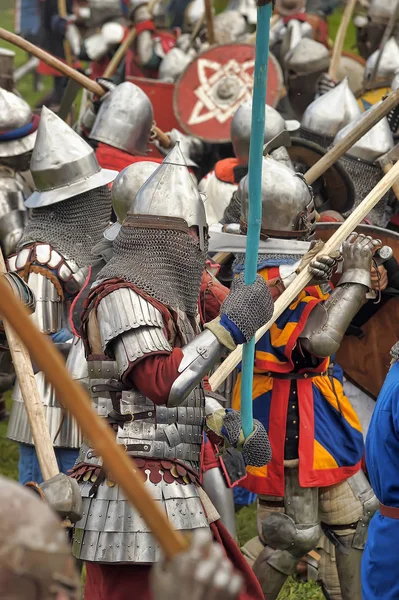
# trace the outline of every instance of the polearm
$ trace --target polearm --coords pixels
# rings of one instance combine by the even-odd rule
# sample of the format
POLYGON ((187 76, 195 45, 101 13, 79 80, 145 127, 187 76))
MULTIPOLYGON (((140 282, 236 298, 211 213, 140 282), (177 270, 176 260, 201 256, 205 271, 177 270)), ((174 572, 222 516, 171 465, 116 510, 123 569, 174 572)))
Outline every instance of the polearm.
POLYGON ((343 15, 335 40, 331 58, 329 70, 328 72, 333 81, 337 80, 340 61, 344 45, 346 35, 352 15, 356 6, 357 0, 348 0, 343 15))
MULTIPOLYGON (((3 319, 3 324, 10 351, 29 423, 35 448, 43 479, 45 481, 57 475, 59 470, 52 441, 48 430, 44 411, 37 385, 30 357, 27 350, 7 321, 3 319)), ((3 282, 7 285, 2 275, 8 272, 0 249, 0 276, 3 282)))
MULTIPOLYGON (((346 220, 337 230, 324 246, 317 256, 328 255, 339 249, 342 244, 393 185, 399 178, 399 162, 397 162, 346 220)), ((298 295, 308 284, 312 278, 308 267, 301 272, 277 300, 274 306, 274 313, 272 319, 256 332, 255 340, 258 341, 271 327, 277 319, 295 299, 298 295)), ((243 353, 242 346, 238 346, 235 351, 230 354, 209 380, 212 389, 216 390, 240 362, 243 353)))
MULTIPOLYGON (((64 75, 74 80, 89 91, 97 96, 102 97, 105 92, 104 88, 99 84, 42 49, 19 36, 0 27, 0 38, 22 49, 43 61, 47 65, 57 70, 64 75)), ((154 126, 153 129, 161 145, 169 143, 166 147, 170 146, 170 141, 168 136, 159 128, 154 126)))
MULTIPOLYGON (((272 0, 257 0, 257 26, 253 97, 248 179, 249 183, 249 210, 244 279, 246 286, 254 283, 257 273, 257 263, 262 215, 262 197, 261 190, 265 120, 265 112, 269 49, 270 21, 272 14, 272 0)), ((255 354, 255 338, 243 346, 241 393, 241 413, 242 427, 246 438, 253 432, 253 410, 252 403, 253 369, 255 354)))
POLYGON ((90 398, 81 385, 72 379, 66 368, 63 358, 52 342, 43 335, 32 321, 26 308, 18 301, 4 277, 0 275, 0 313, 5 321, 9 323, 24 344, 40 370, 44 372, 46 379, 53 387, 57 396, 65 407, 75 418, 83 433, 90 441, 103 460, 104 466, 125 493, 128 499, 142 516, 167 556, 171 557, 186 548, 187 542, 179 532, 173 529, 166 516, 144 486, 144 480, 133 460, 126 453, 123 446, 116 444, 114 433, 106 422, 95 414, 92 408, 90 398))

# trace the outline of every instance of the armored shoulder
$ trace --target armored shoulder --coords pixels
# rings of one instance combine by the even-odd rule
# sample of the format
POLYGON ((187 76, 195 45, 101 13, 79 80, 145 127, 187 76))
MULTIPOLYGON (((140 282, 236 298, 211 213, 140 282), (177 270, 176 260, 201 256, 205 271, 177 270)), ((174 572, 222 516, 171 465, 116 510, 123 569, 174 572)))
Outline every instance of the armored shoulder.
POLYGON ((97 318, 103 351, 109 354, 113 354, 118 365, 118 370, 120 375, 126 371, 130 364, 147 354, 158 352, 171 352, 172 348, 165 333, 162 315, 160 311, 130 288, 119 288, 109 294, 100 301, 97 310, 97 318))

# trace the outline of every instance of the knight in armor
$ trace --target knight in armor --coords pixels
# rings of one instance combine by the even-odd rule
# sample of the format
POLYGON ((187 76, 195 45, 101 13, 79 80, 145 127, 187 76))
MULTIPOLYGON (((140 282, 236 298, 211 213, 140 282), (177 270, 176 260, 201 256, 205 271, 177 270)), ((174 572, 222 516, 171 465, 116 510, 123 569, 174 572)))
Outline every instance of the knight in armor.
POLYGON ((136 38, 134 42, 127 52, 124 63, 124 75, 123 79, 129 79, 129 77, 138 77, 157 78, 160 64, 165 55, 176 45, 176 35, 159 26, 158 23, 164 26, 164 16, 162 13, 156 14, 151 13, 148 8, 149 4, 147 0, 130 0, 129 8, 130 16, 136 31, 136 38))
MULTIPOLYGON (((251 112, 252 102, 248 101, 238 108, 233 117, 230 130, 231 140, 235 157, 223 159, 217 162, 214 167, 199 183, 199 191, 206 193, 207 199, 205 205, 208 225, 211 225, 220 221, 226 208, 230 203, 231 197, 237 188, 240 181, 248 172, 249 151, 251 132, 251 122, 252 116, 251 112)), ((299 124, 295 121, 285 121, 281 115, 271 106, 266 105, 266 112, 264 142, 266 144, 283 131, 295 129, 299 124)))
MULTIPOLYGON (((95 148, 97 159, 101 167, 121 171, 126 167, 134 163, 148 161, 162 163, 162 155, 158 151, 157 156, 150 155, 155 149, 150 147, 154 117, 151 101, 145 92, 140 87, 130 82, 126 81, 116 86, 112 86, 102 100, 96 116, 90 109, 84 121, 85 126, 90 130, 88 140, 95 148)), ((196 138, 182 134, 178 130, 174 129, 168 133, 172 146, 179 141, 187 164, 193 167, 198 166, 189 156, 200 157, 202 150, 202 142, 196 138)), ((158 144, 157 149, 162 150, 158 144)))
MULTIPOLYGON (((20 274, 34 293, 36 300, 36 311, 32 317, 39 328, 53 339, 67 353, 72 335, 67 318, 68 308, 87 280, 92 258, 91 249, 100 240, 111 215, 111 194, 108 185, 118 173, 100 168, 91 147, 50 110, 43 107, 31 162, 31 169, 35 190, 24 203, 31 211, 30 218, 17 247, 17 252, 8 258, 8 270, 20 274)), ((57 402, 53 388, 46 381, 42 372, 38 372, 35 376, 45 413, 47 424, 59 464, 60 471, 65 472, 74 464, 81 441, 81 435, 76 423, 57 402)), ((8 437, 20 443, 19 479, 22 484, 32 480, 40 483, 42 478, 34 449, 29 424, 18 384, 13 393, 13 406, 8 429, 8 437)))
MULTIPOLYGON (((29 171, 29 164, 36 137, 36 132, 39 121, 39 116, 33 116, 29 105, 21 98, 12 92, 0 87, 0 196, 2 200, 0 214, 0 245, 2 253, 6 257, 15 252, 17 245, 21 238, 27 219, 27 213, 24 203, 25 198, 30 195, 33 188, 29 171)), ((14 376, 14 372, 10 358, 8 354, 2 354, 0 368, 0 420, 4 420, 8 415, 3 397, 4 393, 12 387, 14 376)))
MULTIPOLYGON (((370 274, 372 255, 380 242, 354 234, 344 245, 342 276, 333 292, 327 282, 333 270, 334 258, 328 258, 310 267, 323 284, 310 283, 256 345, 253 397, 254 414, 261 420, 268 431, 273 450, 272 462, 262 469, 247 468, 246 488, 258 494, 258 529, 261 542, 256 538, 245 545, 243 550, 252 561, 267 600, 275 599, 289 574, 294 573, 302 556, 317 546, 323 530, 329 533, 344 552, 337 551, 336 558, 343 600, 360 600, 360 563, 367 532, 367 526, 377 506, 371 487, 360 468, 364 449, 360 423, 342 388, 342 370, 329 359, 335 353, 352 318, 362 305, 371 286, 370 274)), ((264 279, 279 278, 281 286, 286 286, 300 268, 301 254, 282 255, 283 249, 294 240, 309 244, 314 230, 314 211, 312 191, 301 177, 269 157, 264 163, 262 182, 262 235, 276 242, 275 254, 258 255, 258 272, 264 279)), ((239 186, 242 207, 241 220, 245 227, 248 217, 248 178, 244 177, 239 186)), ((232 407, 240 409, 240 374, 236 384, 232 407)), ((233 270, 237 275, 244 270, 244 255, 237 255, 233 270)))
MULTIPOLYGON (((240 280, 221 306, 221 315, 205 325, 204 332, 199 330, 198 299, 207 250, 207 227, 203 202, 177 145, 138 192, 118 235, 113 244, 113 256, 99 274, 87 298, 82 315, 82 334, 88 362, 89 384, 95 409, 115 431, 116 439, 136 461, 138 468, 147 474, 147 484, 165 509, 169 519, 178 530, 211 530, 246 579, 247 593, 239 598, 259 598, 260 590, 202 488, 199 484, 199 466, 205 415, 214 439, 229 438, 231 446, 237 446, 241 428, 237 421, 233 433, 230 425, 240 416, 232 411, 206 409, 202 378, 227 350, 252 337, 259 326, 272 314, 272 302, 269 290, 259 278, 253 286, 243 286, 240 280)), ((112 600, 130 598, 132 588, 138 597, 147 599, 149 566, 159 559, 159 549, 139 515, 131 508, 89 444, 84 442, 72 475, 79 481, 84 504, 84 516, 76 525, 73 537, 73 552, 76 558, 86 561, 86 600, 102 597, 112 600)), ((264 430, 255 423, 254 435, 243 443, 244 458, 248 464, 268 463, 270 450, 264 430)))
POLYGON ((395 576, 398 564, 398 555, 396 551, 399 518, 398 495, 395 483, 399 472, 397 447, 398 433, 398 425, 397 416, 398 412, 399 356, 399 346, 397 342, 391 350, 391 367, 378 398, 371 421, 366 442, 366 459, 368 475, 379 502, 379 509, 370 524, 368 537, 362 561, 362 586, 363 600, 393 600, 398 597, 399 591, 398 581, 395 576))
MULTIPOLYGON (((385 30, 397 7, 395 0, 371 0, 367 14, 360 14, 355 17, 354 21, 357 31, 357 44, 359 52, 366 60, 372 53, 378 49, 382 40, 385 30)), ((397 19, 396 21, 393 33, 396 40, 399 36, 399 31, 397 19)))
POLYGON ((45 502, 29 490, 8 479, 0 477, 0 504, 1 508, 0 527, 1 540, 0 547, 0 597, 5 599, 22 600, 80 600, 80 578, 71 554, 66 532, 59 519, 46 504, 45 502))

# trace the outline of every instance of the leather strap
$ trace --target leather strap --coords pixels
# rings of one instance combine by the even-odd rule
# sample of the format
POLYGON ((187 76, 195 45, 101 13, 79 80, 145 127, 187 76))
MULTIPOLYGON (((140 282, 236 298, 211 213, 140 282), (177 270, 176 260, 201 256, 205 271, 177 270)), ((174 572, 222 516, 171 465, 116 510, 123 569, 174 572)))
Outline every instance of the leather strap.
POLYGON ((379 508, 381 515, 382 515, 386 517, 394 519, 399 520, 399 508, 397 507, 390 507, 386 506, 381 503, 380 502, 379 508))

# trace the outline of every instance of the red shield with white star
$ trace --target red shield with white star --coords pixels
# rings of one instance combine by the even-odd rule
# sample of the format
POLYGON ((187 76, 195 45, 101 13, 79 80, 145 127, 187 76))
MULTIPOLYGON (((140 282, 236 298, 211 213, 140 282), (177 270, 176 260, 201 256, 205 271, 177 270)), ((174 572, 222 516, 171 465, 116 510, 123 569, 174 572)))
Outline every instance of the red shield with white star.
MULTIPOLYGON (((215 46, 197 56, 195 60, 189 64, 176 83, 174 95, 174 112, 181 126, 186 133, 197 137, 209 143, 226 143, 230 141, 230 126, 232 118, 239 106, 252 98, 253 83, 255 60, 255 46, 248 44, 229 44, 215 46)), ((283 85, 283 76, 279 65, 275 57, 270 54, 268 68, 268 80, 266 100, 270 106, 275 107, 280 99, 283 85)))

